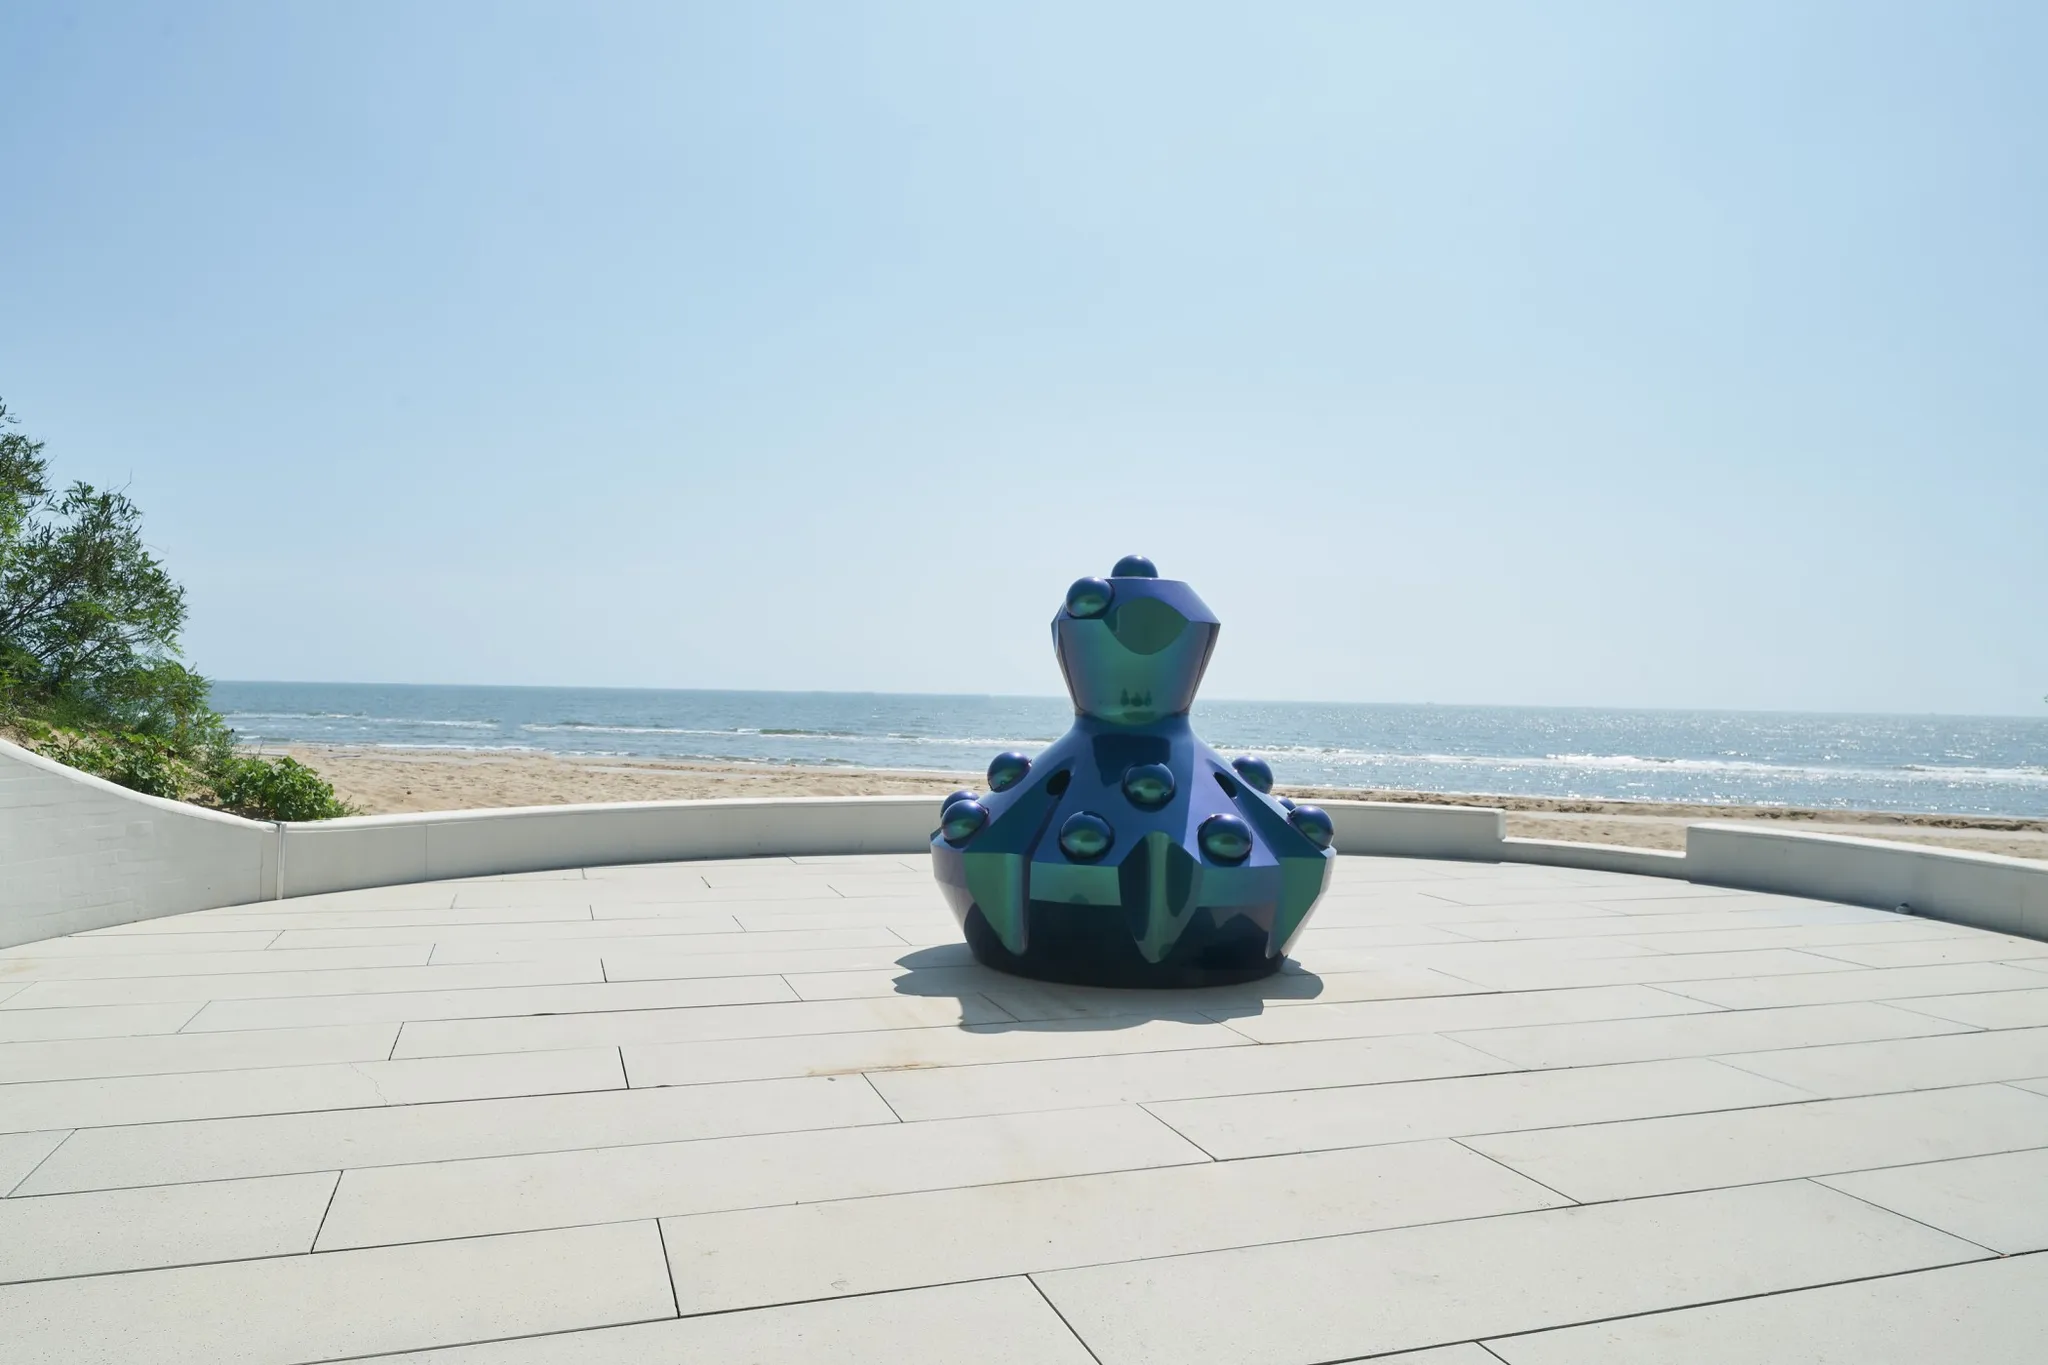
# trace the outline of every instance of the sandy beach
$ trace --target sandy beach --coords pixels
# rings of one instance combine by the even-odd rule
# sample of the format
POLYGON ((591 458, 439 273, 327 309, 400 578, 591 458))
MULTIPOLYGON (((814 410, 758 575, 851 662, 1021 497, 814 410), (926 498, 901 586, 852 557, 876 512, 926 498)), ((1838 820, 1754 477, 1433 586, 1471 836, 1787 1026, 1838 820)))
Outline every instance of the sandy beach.
MULTIPOLYGON (((360 747, 283 746, 265 751, 289 754, 319 771, 363 814, 598 802, 828 795, 937 794, 982 784, 981 774, 889 771, 812 765, 707 764, 446 750, 395 750, 360 747)), ((1685 825, 1703 820, 1767 820, 1804 830, 1888 839, 2048 860, 2048 820, 1950 815, 1921 815, 1749 806, 1632 802, 1281 786, 1276 790, 1293 797, 1435 802, 1501 807, 1507 811, 1509 835, 1663 849, 1683 848, 1685 825)))

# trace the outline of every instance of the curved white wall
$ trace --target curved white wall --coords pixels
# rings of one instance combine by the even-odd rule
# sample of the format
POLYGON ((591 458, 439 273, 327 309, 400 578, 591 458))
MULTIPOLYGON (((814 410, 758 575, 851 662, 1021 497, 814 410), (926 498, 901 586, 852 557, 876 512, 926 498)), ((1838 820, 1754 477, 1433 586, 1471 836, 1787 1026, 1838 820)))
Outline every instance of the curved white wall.
POLYGON ((1890 909, 2048 941, 2048 863, 1988 854, 1934 850, 1887 841, 1791 832, 1772 827, 1725 823, 1688 825, 1685 877, 1694 881, 1890 909))
POLYGON ((298 895, 434 879, 629 863, 757 856, 924 852, 939 814, 936 797, 891 797, 689 801, 541 807, 355 818, 282 826, 283 895, 298 895))
MULTIPOLYGON (((936 798, 925 796, 676 802, 544 807, 355 818, 310 824, 255 822, 136 794, 0 741, 0 947, 192 910, 273 898, 437 879, 625 863, 756 856, 923 852, 938 815, 936 798)), ((1893 909, 2048 940, 2048 863, 1722 822, 1689 826, 1686 853, 1507 838, 1502 810, 1466 806, 1330 801, 1338 849, 1351 854, 1538 863, 1667 877, 1893 909)))
POLYGON ((177 802, 142 796, 0 740, 0 947, 131 921, 265 898, 276 893, 277 828, 177 802))

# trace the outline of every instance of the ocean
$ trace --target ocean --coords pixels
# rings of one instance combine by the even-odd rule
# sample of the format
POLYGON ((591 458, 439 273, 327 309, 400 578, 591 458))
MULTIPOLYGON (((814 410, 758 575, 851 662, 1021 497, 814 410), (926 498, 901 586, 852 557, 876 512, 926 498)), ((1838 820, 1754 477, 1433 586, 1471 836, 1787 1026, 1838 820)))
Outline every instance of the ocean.
MULTIPOLYGON (((1266 755, 1282 783, 1467 793, 2048 817, 2048 717, 1966 717, 1366 704, 1203 701, 1193 712, 1198 733, 1224 751, 1266 755)), ((244 740, 266 744, 308 743, 977 772, 1001 749, 1037 750, 1063 734, 1072 715, 1065 698, 244 682, 217 681, 212 700, 244 740)))

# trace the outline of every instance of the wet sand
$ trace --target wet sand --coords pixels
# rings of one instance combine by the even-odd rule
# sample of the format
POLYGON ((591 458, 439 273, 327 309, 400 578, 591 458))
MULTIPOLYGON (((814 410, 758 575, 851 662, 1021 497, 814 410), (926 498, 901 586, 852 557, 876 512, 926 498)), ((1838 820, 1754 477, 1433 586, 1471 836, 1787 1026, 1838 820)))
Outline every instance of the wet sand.
MULTIPOLYGON (((647 760, 568 758, 548 755, 285 745, 265 752, 288 753, 327 776, 344 798, 365 814, 597 802, 834 795, 933 794, 981 786, 981 774, 899 772, 811 765, 688 764, 647 760)), ((1504 808, 1511 836, 1682 850, 1685 824, 1705 820, 1761 820, 1809 831, 1888 839, 2048 860, 2048 820, 1708 805, 1292 787, 1276 789, 1293 797, 1451 803, 1504 808)))

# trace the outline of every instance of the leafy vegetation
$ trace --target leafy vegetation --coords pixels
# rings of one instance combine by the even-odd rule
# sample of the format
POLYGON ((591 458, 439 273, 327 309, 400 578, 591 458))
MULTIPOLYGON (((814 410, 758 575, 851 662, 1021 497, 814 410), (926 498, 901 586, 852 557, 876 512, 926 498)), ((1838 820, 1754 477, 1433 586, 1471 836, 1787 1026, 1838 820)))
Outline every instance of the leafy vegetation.
POLYGON ((0 733, 52 758, 145 794, 187 800, 259 819, 310 820, 350 813, 319 774, 289 758, 269 759, 240 751, 223 719, 208 706, 208 682, 182 662, 178 639, 186 618, 185 594, 141 539, 141 509, 123 493, 78 482, 58 492, 52 486, 41 442, 30 440, 0 401, 0 733))

